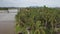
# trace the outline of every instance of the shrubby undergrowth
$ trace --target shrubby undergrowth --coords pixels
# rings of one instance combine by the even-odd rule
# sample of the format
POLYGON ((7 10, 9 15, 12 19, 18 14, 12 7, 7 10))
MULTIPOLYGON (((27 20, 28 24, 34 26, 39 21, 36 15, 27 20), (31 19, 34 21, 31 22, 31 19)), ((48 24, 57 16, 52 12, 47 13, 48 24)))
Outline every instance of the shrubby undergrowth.
POLYGON ((56 32, 60 32, 59 23, 60 25, 60 10, 58 10, 54 8, 50 8, 43 6, 45 7, 34 7, 36 8, 32 7, 34 8, 30 7, 24 8, 20 8, 20 12, 19 10, 16 16, 16 31, 19 32, 23 32, 24 34, 28 34, 29 31, 30 33, 31 34, 56 34, 56 32))

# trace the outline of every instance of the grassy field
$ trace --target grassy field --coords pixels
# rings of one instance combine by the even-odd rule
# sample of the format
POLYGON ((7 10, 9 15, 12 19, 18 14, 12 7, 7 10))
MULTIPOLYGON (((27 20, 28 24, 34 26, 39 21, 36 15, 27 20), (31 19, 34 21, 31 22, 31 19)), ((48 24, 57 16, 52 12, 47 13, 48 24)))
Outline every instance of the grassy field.
POLYGON ((16 16, 16 33, 20 32, 21 34, 23 32, 25 34, 29 34, 27 33, 34 34, 56 34, 56 32, 60 32, 60 10, 56 8, 50 8, 45 6, 43 7, 32 7, 20 8, 20 12, 19 10, 16 16))

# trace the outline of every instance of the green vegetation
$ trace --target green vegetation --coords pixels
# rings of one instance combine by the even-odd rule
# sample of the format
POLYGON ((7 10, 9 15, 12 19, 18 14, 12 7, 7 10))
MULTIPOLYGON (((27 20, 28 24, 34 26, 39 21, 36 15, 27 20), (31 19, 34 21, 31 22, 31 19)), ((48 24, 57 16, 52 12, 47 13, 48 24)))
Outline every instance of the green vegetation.
POLYGON ((28 32, 29 30, 30 34, 57 34, 54 32, 58 32, 59 31, 60 33, 60 28, 56 28, 59 27, 57 24, 60 24, 60 10, 53 8, 49 8, 45 6, 43 7, 34 7, 36 8, 32 7, 20 8, 20 10, 17 14, 16 17, 16 30, 17 34, 19 32, 24 32, 24 34, 28 34, 27 30, 28 32))
POLYGON ((8 10, 8 8, 0 8, 0 10, 8 10))

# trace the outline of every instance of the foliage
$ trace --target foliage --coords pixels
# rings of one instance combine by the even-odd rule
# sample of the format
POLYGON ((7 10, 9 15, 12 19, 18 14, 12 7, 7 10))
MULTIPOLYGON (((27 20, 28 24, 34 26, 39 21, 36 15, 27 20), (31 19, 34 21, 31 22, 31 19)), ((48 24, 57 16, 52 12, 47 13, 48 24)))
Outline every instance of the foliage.
POLYGON ((0 10, 8 10, 8 8, 0 8, 0 10))
POLYGON ((26 30, 26 28, 30 27, 30 31, 29 29, 30 33, 31 34, 53 34, 55 31, 56 33, 55 28, 56 28, 58 23, 60 23, 60 10, 58 10, 54 8, 50 8, 43 6, 45 7, 40 8, 42 7, 34 8, 35 7, 31 8, 30 7, 24 8, 20 8, 20 10, 16 16, 17 26, 18 24, 20 28, 19 31, 21 31, 26 32, 26 34, 27 34, 27 28, 26 30))

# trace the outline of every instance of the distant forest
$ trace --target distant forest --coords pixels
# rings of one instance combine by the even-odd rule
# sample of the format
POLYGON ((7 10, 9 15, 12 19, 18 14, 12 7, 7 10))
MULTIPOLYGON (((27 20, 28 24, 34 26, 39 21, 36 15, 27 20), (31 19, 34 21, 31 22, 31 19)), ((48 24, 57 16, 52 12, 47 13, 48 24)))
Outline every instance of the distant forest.
POLYGON ((13 9, 18 9, 18 7, 0 7, 0 10, 4 10, 13 9))
POLYGON ((0 8, 0 10, 8 10, 8 8, 0 8))

